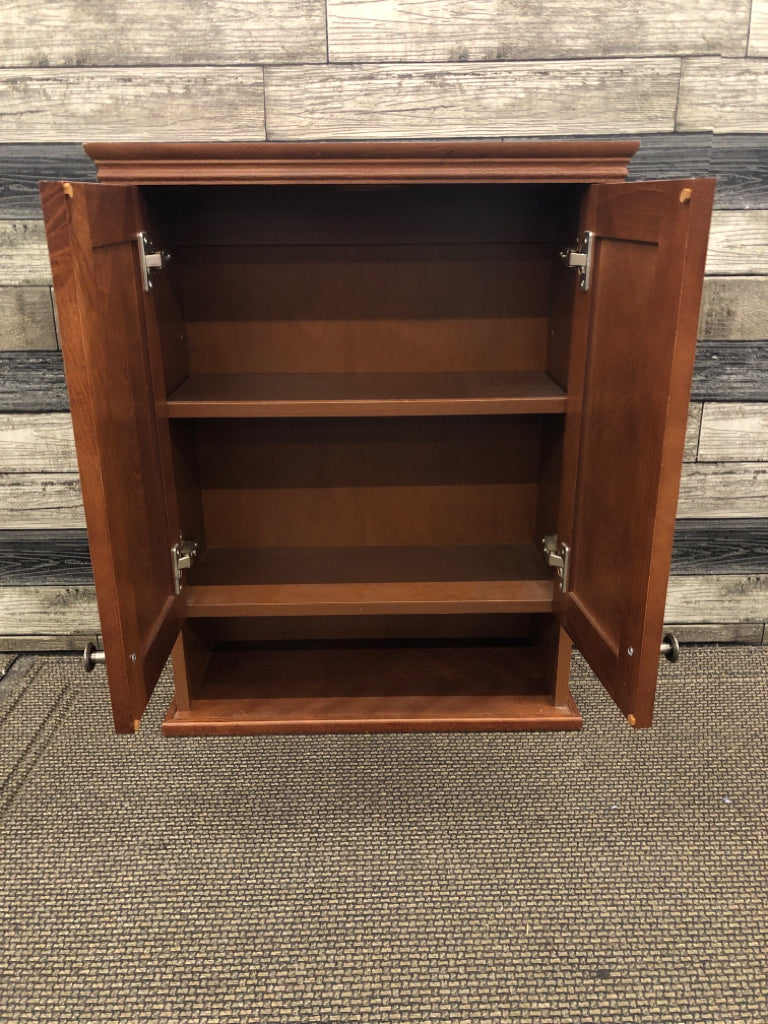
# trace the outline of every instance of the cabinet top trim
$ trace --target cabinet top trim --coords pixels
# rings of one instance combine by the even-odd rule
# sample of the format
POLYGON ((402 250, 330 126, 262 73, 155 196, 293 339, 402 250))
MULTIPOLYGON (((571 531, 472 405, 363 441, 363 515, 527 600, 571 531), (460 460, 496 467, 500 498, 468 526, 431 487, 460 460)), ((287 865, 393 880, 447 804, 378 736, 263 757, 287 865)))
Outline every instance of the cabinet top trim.
POLYGON ((335 143, 89 143, 83 148, 96 164, 101 183, 182 185, 186 184, 297 184, 304 183, 363 184, 464 182, 468 183, 541 182, 617 182, 626 179, 628 162, 639 147, 639 141, 619 141, 414 143, 410 142, 335 143))

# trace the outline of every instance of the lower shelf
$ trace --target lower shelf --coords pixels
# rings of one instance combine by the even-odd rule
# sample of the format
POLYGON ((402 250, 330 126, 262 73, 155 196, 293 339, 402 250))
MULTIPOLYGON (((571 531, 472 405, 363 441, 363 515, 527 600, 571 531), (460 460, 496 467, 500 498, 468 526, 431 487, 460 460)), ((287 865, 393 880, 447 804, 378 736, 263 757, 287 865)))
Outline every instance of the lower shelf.
POLYGON ((189 710, 183 711, 172 705, 162 727, 166 735, 301 733, 521 730, 579 730, 583 720, 569 694, 566 706, 555 706, 549 685, 541 677, 540 659, 535 649, 498 644, 440 645, 375 645, 316 646, 262 650, 217 650, 211 655, 202 684, 189 710))

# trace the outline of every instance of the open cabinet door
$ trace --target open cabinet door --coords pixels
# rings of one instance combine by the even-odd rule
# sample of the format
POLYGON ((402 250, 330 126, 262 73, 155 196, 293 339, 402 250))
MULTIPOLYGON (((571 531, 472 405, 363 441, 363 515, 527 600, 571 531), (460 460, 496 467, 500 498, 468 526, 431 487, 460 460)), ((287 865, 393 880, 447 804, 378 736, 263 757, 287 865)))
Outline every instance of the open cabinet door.
POLYGON ((571 548, 567 593, 557 593, 555 609, 560 621, 632 725, 648 726, 652 717, 669 571, 714 183, 713 179, 591 185, 582 217, 582 230, 593 232, 592 277, 588 291, 578 290, 574 302, 559 539, 571 548))
POLYGON ((139 266, 137 236, 141 228, 138 190, 134 187, 46 182, 41 189, 96 590, 116 731, 134 732, 179 630, 177 602, 174 592, 167 513, 150 364, 147 318, 154 316, 152 300, 145 301, 139 266))

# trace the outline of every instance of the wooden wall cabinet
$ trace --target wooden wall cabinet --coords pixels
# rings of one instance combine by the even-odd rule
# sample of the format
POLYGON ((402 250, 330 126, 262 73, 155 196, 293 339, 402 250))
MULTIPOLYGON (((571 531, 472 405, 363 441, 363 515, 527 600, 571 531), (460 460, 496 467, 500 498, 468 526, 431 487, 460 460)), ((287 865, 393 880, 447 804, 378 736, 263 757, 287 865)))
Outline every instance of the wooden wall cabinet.
POLYGON ((100 185, 45 182, 41 187, 116 730, 133 731, 172 649, 176 697, 163 726, 168 734, 402 730, 574 729, 582 722, 567 685, 573 640, 633 726, 651 722, 713 187, 711 180, 626 183, 626 164, 637 146, 624 143, 268 144, 86 146, 99 168, 100 185), (589 238, 589 288, 578 251, 589 238), (567 561, 566 586, 558 576, 557 560, 567 561))

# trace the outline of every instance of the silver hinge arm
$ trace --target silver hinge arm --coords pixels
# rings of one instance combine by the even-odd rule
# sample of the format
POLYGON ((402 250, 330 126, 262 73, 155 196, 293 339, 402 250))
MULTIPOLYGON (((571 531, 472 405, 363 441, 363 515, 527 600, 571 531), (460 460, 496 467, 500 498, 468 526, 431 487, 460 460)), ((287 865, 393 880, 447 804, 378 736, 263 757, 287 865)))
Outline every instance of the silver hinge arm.
POLYGON ((590 231, 586 231, 575 249, 564 249, 560 254, 561 259, 565 262, 568 267, 577 269, 579 273, 581 290, 585 292, 589 290, 591 279, 594 233, 590 231))
POLYGON ((175 593, 180 594, 182 585, 182 570, 187 570, 191 569, 196 559, 198 550, 198 546, 197 541, 182 539, 172 546, 171 551, 175 593))
POLYGON ((556 569, 559 588, 564 593, 568 591, 569 580, 570 556, 571 551, 570 546, 563 542, 559 543, 556 534, 545 536, 542 540, 542 551, 546 564, 556 569))
POLYGON ((153 286, 150 271, 155 270, 162 270, 170 261, 171 257, 169 253, 156 250, 146 233, 142 231, 137 235, 140 266, 144 291, 150 293, 153 286))

